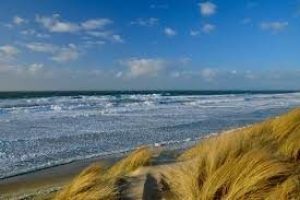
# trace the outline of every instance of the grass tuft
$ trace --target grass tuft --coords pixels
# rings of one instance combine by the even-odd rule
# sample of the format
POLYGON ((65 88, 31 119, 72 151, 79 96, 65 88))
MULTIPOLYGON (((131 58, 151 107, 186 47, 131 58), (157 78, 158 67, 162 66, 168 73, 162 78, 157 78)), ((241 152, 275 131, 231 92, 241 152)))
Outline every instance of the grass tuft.
POLYGON ((124 176, 137 169, 150 163, 152 156, 152 152, 148 147, 144 147, 136 150, 123 159, 121 160, 111 167, 107 169, 103 169, 100 165, 94 164, 90 166, 84 170, 67 186, 60 192, 58 194, 55 199, 59 200, 112 200, 119 199, 118 183, 120 179, 124 176))
POLYGON ((105 173, 104 169, 101 168, 100 165, 94 164, 84 170, 66 187, 57 195, 55 199, 58 200, 70 200, 91 199, 100 200, 113 199, 117 194, 116 189, 113 184, 106 182, 103 178, 103 173, 105 173))
POLYGON ((153 153, 149 148, 145 147, 140 147, 134 151, 125 158, 114 165, 106 172, 105 176, 109 178, 110 177, 120 177, 125 175, 136 170, 138 167, 149 165, 151 161, 153 153))

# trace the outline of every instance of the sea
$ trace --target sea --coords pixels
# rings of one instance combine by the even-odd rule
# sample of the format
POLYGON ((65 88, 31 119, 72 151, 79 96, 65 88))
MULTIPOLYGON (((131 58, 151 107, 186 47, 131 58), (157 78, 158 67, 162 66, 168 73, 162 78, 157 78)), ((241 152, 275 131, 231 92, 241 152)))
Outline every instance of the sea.
POLYGON ((173 147, 180 148, 194 144, 200 139, 225 130, 240 127, 260 121, 266 118, 276 116, 300 105, 300 93, 295 91, 61 91, 57 92, 0 92, 0 179, 72 162, 99 156, 106 156, 118 154, 129 151, 143 145, 173 147))

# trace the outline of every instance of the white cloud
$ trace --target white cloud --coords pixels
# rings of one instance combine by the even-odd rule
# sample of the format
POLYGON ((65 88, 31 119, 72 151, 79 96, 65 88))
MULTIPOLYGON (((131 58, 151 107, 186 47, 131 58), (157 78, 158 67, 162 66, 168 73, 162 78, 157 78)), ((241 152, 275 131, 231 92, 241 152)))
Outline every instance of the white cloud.
POLYGON ((118 71, 115 75, 116 78, 118 78, 122 77, 124 73, 122 71, 118 71))
POLYGON ((41 38, 50 38, 50 35, 49 34, 41 33, 36 33, 36 37, 41 38))
POLYGON ((217 71, 214 69, 210 68, 206 68, 202 70, 201 70, 200 74, 202 78, 206 81, 210 82, 213 81, 217 74, 217 71))
POLYGON ((158 18, 150 17, 152 18, 148 18, 146 19, 140 18, 136 19, 130 23, 132 25, 136 25, 150 27, 154 26, 159 24, 159 20, 158 18))
POLYGON ((47 16, 41 16, 37 15, 36 18, 36 22, 40 23, 42 26, 51 32, 58 32, 62 33, 66 32, 70 33, 79 31, 80 30, 80 26, 78 24, 70 22, 65 21, 61 21, 59 18, 61 17, 57 14, 55 14, 49 17, 47 16))
POLYGON ((190 32, 190 36, 195 37, 200 35, 202 33, 200 32, 207 34, 211 33, 212 32, 216 29, 216 25, 208 23, 205 23, 201 28, 200 30, 191 30, 190 32))
POLYGON ((60 16, 61 15, 55 14, 51 16, 41 16, 37 15, 36 17, 36 21, 49 31, 51 32, 66 33, 74 33, 82 31, 87 31, 103 29, 108 25, 113 23, 113 21, 109 19, 105 18, 90 19, 81 23, 78 23, 66 21, 61 20, 60 16))
POLYGON ((14 16, 13 19, 13 23, 16 25, 20 25, 24 23, 25 23, 29 22, 25 19, 19 16, 14 16))
POLYGON ((200 70, 182 70, 172 71, 170 74, 171 77, 178 78, 183 78, 192 79, 196 78, 198 79, 200 75, 202 81, 207 82, 212 82, 218 79, 216 78, 222 76, 223 76, 227 73, 224 71, 223 73, 219 70, 211 68, 204 68, 199 71, 200 70))
POLYGON ((74 44, 70 44, 66 47, 63 47, 59 49, 59 50, 51 59, 58 62, 63 62, 72 61, 78 59, 79 55, 80 55, 78 50, 76 46, 74 44))
POLYGON ((0 59, 7 60, 14 58, 18 53, 19 55, 20 50, 17 48, 11 45, 3 45, 5 46, 0 46, 0 59))
POLYGON ((177 78, 181 77, 182 74, 178 71, 174 71, 170 73, 170 76, 173 78, 177 78))
POLYGON ((47 43, 43 43, 36 42, 32 43, 29 43, 25 45, 27 48, 33 51, 38 52, 48 53, 52 53, 56 52, 59 48, 58 46, 51 44, 47 43))
POLYGON ((89 31, 86 33, 90 36, 96 37, 98 38, 102 38, 100 39, 105 40, 118 43, 123 43, 124 41, 124 39, 120 36, 122 35, 116 34, 112 33, 114 32, 108 31, 89 31))
POLYGON ((28 65, 22 65, 14 63, 15 64, 7 63, 1 63, 0 61, 0 72, 12 74, 16 75, 20 75, 23 77, 26 75, 35 75, 40 72, 44 69, 44 65, 40 63, 35 63, 28 65))
POLYGON ((28 68, 28 72, 32 73, 30 74, 35 74, 44 68, 44 65, 39 63, 33 63, 35 64, 31 64, 28 68))
POLYGON ((231 70, 230 73, 234 75, 238 74, 238 71, 236 70, 231 70))
POLYGON ((192 60, 190 57, 185 56, 179 59, 179 63, 182 65, 186 65, 190 63, 192 60))
POLYGON ((153 76, 158 75, 161 70, 163 70, 166 64, 165 60, 159 59, 139 58, 133 58, 121 63, 128 67, 128 76, 131 77, 149 76, 153 76))
POLYGON ((200 12, 202 16, 210 16, 215 14, 216 12, 217 7, 214 3, 207 1, 209 2, 199 3, 200 8, 200 12))
POLYGON ((193 37, 200 35, 200 31, 195 30, 191 30, 190 32, 190 36, 194 36, 193 37))
MULTIPOLYGON (((61 33, 66 33, 77 34, 81 36, 81 37, 85 36, 85 37, 89 36, 101 38, 101 40, 106 41, 118 43, 122 43, 125 41, 124 40, 121 35, 116 33, 108 28, 107 26, 113 23, 113 21, 107 18, 102 18, 90 19, 83 22, 74 22, 66 21, 61 19, 60 15, 56 14, 55 15, 47 16, 41 16, 37 15, 36 18, 36 22, 40 24, 43 27, 50 32, 61 33)), ((41 37, 45 35, 38 34, 37 36, 41 37)), ((24 32, 25 35, 28 32, 24 32)))
POLYGON ((112 23, 113 23, 110 19, 104 18, 100 18, 102 19, 91 19, 86 21, 82 23, 81 24, 82 28, 85 30, 87 30, 102 29, 106 26, 112 23))
POLYGON ((260 28, 263 30, 270 31, 274 33, 282 31, 286 28, 287 28, 287 27, 289 23, 285 21, 274 21, 272 22, 263 22, 260 24, 260 28))
POLYGON ((48 43, 40 43, 37 42, 33 43, 29 43, 24 46, 31 50, 36 52, 47 53, 51 54, 51 58, 50 59, 57 62, 64 62, 76 60, 80 55, 80 53, 76 45, 72 44, 68 44, 67 46, 60 46, 48 43))
POLYGON ((27 30, 22 30, 20 33, 25 36, 34 36, 38 38, 49 38, 50 36, 49 34, 41 33, 36 32, 34 29, 25 29, 27 30))
POLYGON ((28 29, 26 30, 22 30, 21 33, 23 35, 35 35, 36 33, 36 31, 32 29, 28 29))
POLYGON ((101 46, 105 44, 107 42, 100 40, 90 40, 88 39, 84 41, 83 46, 88 48, 97 46, 101 46))
POLYGON ((4 23, 2 24, 5 28, 12 29, 14 27, 13 24, 9 23, 4 23))
POLYGON ((210 33, 216 29, 216 26, 212 24, 207 24, 209 23, 203 25, 202 30, 204 33, 210 33))
POLYGON ((164 33, 169 37, 172 37, 178 34, 177 33, 174 29, 173 29, 169 27, 167 27, 164 29, 164 33))
POLYGON ((113 42, 122 43, 124 42, 123 38, 119 35, 117 34, 113 34, 112 36, 112 40, 113 42))
POLYGON ((109 39, 113 33, 112 33, 108 31, 89 31, 86 33, 90 36, 97 37, 105 39, 109 39))

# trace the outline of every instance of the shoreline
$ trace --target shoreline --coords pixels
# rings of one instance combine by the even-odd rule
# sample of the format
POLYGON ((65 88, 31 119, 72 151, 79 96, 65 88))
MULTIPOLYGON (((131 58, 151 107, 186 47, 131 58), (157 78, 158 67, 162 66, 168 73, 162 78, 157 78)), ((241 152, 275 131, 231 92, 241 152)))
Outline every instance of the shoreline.
POLYGON ((46 168, 19 175, 13 176, 0 180, 0 199, 10 198, 15 199, 22 197, 30 196, 38 192, 44 191, 55 188, 59 188, 63 185, 69 181, 81 171, 85 168, 91 164, 96 162, 105 165, 110 165, 124 155, 116 155, 112 157, 100 157, 88 159, 80 160, 65 164, 46 168))
POLYGON ((0 182, 3 180, 15 177, 33 173, 51 168, 59 167, 60 166, 72 164, 72 163, 77 162, 92 160, 96 159, 96 160, 109 158, 112 157, 122 157, 122 155, 125 155, 130 152, 134 150, 135 149, 129 149, 131 150, 126 150, 118 152, 105 153, 101 153, 96 155, 93 155, 77 159, 75 158, 72 160, 67 161, 51 165, 42 167, 38 167, 34 169, 31 169, 15 173, 13 173, 7 176, 4 176, 0 177, 0 182))
MULTIPOLYGON (((8 174, 10 175, 0 177, 0 183, 5 180, 8 179, 16 177, 34 173, 52 168, 53 168, 65 165, 70 165, 73 163, 88 161, 93 160, 108 160, 111 158, 120 158, 137 149, 138 147, 143 146, 147 146, 154 149, 163 147, 164 148, 171 150, 178 150, 187 148, 195 144, 202 139, 218 134, 220 132, 214 132, 210 133, 207 133, 203 136, 198 137, 193 139, 193 141, 191 138, 187 138, 183 140, 175 140, 156 142, 158 143, 140 145, 133 148, 130 148, 118 151, 100 153, 98 154, 89 155, 85 157, 75 158, 64 162, 58 163, 52 165, 39 167, 14 173, 8 174)), ((233 130, 235 129, 234 127, 233 130)))

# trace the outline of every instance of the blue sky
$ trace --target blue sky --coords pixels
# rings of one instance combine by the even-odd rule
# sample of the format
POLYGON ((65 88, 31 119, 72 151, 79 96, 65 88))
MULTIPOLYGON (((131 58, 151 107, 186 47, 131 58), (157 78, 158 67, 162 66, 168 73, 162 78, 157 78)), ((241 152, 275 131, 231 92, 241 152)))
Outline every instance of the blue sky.
POLYGON ((0 90, 99 90, 122 89, 282 89, 299 89, 300 81, 300 0, 218 0, 210 1, 188 0, 151 1, 131 0, 126 1, 108 0, 74 0, 70 1, 52 0, 2 0, 0 10, 0 90))

